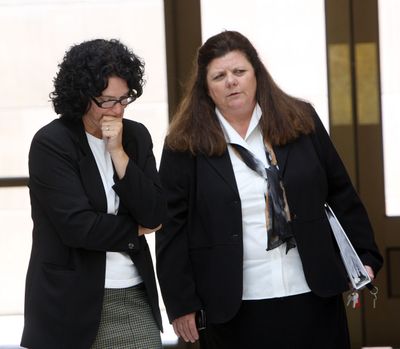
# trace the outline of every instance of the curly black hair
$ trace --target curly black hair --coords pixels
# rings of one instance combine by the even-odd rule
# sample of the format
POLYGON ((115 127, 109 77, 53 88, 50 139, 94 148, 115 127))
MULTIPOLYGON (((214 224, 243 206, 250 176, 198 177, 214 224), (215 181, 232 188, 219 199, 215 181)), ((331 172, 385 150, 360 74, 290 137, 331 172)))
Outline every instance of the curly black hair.
POLYGON ((62 62, 59 65, 59 71, 54 79, 54 90, 50 95, 55 111, 61 118, 71 120, 80 120, 90 107, 91 97, 96 97, 100 96, 103 90, 107 88, 109 77, 114 76, 119 77, 125 80, 131 92, 138 97, 142 95, 144 82, 144 62, 126 46, 116 39, 107 40, 101 39, 95 39, 74 45, 66 52, 62 62))

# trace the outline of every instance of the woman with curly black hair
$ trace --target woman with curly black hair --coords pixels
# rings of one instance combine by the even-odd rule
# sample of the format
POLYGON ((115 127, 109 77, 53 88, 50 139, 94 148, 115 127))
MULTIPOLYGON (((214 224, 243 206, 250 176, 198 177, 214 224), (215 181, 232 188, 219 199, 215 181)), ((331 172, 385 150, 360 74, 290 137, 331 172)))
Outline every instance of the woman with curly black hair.
POLYGON ((21 345, 30 348, 83 348, 133 348, 144 349, 161 348, 160 331, 162 327, 153 267, 145 235, 159 229, 164 219, 166 210, 152 149, 151 137, 143 125, 123 118, 125 108, 142 94, 144 63, 120 41, 96 39, 73 46, 66 53, 54 82, 54 90, 51 96, 55 111, 60 117, 39 130, 33 138, 29 155, 29 181, 33 226, 33 246, 26 281, 25 310, 25 324, 21 345))

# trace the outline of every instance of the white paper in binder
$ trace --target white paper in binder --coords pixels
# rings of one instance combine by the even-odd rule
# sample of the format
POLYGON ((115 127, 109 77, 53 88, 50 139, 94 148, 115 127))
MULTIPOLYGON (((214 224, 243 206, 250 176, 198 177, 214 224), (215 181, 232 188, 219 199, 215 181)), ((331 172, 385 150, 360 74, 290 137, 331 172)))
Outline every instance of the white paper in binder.
POLYGON ((327 216, 332 230, 338 245, 343 262, 345 267, 348 274, 349 279, 354 289, 359 289, 371 282, 371 280, 368 273, 347 236, 345 232, 340 223, 336 217, 333 211, 328 204, 325 204, 325 212, 327 216))

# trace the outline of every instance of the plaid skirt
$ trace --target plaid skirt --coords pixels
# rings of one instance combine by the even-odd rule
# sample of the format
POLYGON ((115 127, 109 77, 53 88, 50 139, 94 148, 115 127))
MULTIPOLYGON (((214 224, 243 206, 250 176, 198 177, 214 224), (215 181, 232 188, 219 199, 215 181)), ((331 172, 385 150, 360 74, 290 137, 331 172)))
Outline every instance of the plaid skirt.
POLYGON ((91 349, 161 349, 162 347, 159 329, 153 316, 147 297, 143 283, 132 287, 119 289, 105 289, 101 319, 97 335, 91 349))

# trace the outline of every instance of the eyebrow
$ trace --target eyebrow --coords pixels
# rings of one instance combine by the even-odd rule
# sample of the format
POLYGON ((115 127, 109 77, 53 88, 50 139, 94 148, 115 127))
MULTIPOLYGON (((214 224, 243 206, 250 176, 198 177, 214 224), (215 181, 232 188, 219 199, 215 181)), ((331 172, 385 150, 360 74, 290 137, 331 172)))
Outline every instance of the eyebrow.
POLYGON ((209 69, 208 72, 209 74, 214 73, 223 72, 227 70, 247 69, 249 69, 249 67, 243 64, 238 64, 231 68, 214 68, 214 70, 209 69))

